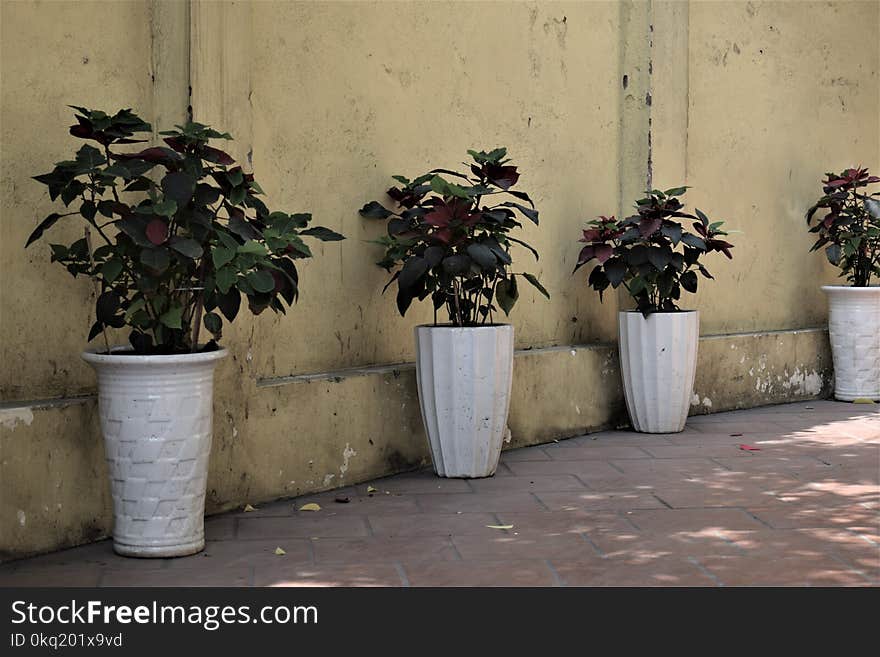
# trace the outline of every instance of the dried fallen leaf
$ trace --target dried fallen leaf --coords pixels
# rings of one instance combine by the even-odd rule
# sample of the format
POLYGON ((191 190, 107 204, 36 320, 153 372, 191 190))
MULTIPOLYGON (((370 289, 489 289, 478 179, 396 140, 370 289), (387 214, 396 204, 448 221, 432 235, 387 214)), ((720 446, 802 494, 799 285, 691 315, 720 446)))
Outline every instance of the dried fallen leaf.
POLYGON ((510 524, 512 525, 486 525, 487 528, 499 530, 508 530, 513 529, 514 525, 510 524))
POLYGON ((743 444, 741 444, 738 446, 740 450, 747 451, 761 451, 761 448, 749 445, 743 444))
POLYGON ((367 493, 372 493, 377 492, 377 490, 376 488, 372 486, 368 486, 367 489, 367 493))
POLYGON ((286 551, 280 547, 276 547, 274 551, 275 556, 276 555, 281 556, 286 554, 286 551))
POLYGON ((858 399, 854 399, 852 403, 857 404, 872 404, 876 403, 871 399, 867 398, 856 398, 858 399))
POLYGON ((298 511, 307 511, 316 512, 321 510, 321 506, 316 503, 307 503, 300 507, 298 511))
POLYGON ((257 510, 258 509, 250 504, 246 504, 243 510, 245 512, 252 512, 257 510))
POLYGON ((350 502, 350 498, 347 496, 345 496, 340 495, 335 497, 334 501, 337 503, 345 504, 350 502))

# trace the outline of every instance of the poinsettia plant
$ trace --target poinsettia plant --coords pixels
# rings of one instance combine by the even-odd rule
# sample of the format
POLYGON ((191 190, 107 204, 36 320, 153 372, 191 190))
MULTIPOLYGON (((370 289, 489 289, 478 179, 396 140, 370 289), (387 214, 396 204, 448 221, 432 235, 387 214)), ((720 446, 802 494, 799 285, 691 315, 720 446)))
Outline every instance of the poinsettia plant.
POLYGON ((414 299, 432 298, 435 325, 438 312, 444 308, 453 326, 473 326, 492 323, 499 308, 508 315, 519 297, 517 279, 522 277, 549 299, 549 293, 533 274, 512 271, 511 244, 518 244, 527 249, 538 259, 538 251, 510 233, 523 226, 517 219, 522 217, 538 225, 538 211, 527 193, 513 189, 520 177, 517 167, 508 162, 506 148, 497 148, 488 152, 470 150, 469 174, 447 169, 435 169, 412 180, 403 176, 392 176, 399 184, 386 191, 397 207, 392 210, 376 201, 369 202, 360 211, 362 217, 387 221, 387 234, 375 242, 385 247, 385 256, 376 264, 395 274, 384 288, 397 281, 397 304, 400 314, 404 315, 414 299))
POLYGON ((679 198, 686 192, 687 186, 664 191, 652 190, 636 202, 637 213, 622 220, 602 216, 590 222, 579 241, 587 244, 581 250, 574 271, 595 260, 595 264, 588 278, 589 285, 601 295, 610 286, 616 289, 622 284, 636 302, 638 310, 646 316, 654 312, 677 311, 682 290, 693 293, 699 288, 697 272, 706 278, 714 278, 699 259, 707 253, 717 251, 731 258, 733 245, 721 238, 728 234, 721 229, 722 221, 713 222, 698 208, 693 215, 687 212, 679 198), (692 230, 688 230, 681 220, 690 221, 692 230))
POLYGON ((868 186, 880 182, 880 177, 870 175, 867 168, 847 168, 840 174, 826 173, 826 179, 822 181, 824 194, 806 213, 807 224, 811 226, 809 232, 817 234, 817 240, 812 247, 811 252, 825 247, 826 256, 831 263, 841 269, 841 275, 853 286, 862 287, 869 286, 872 276, 880 276, 880 201, 871 197, 880 195, 880 191, 869 193, 868 186), (829 210, 824 216, 817 216, 818 210, 829 210))
POLYGON ((132 152, 119 151, 119 146, 147 141, 134 136, 151 132, 151 126, 127 108, 113 114, 75 106, 77 123, 69 129, 72 135, 98 144, 83 144, 72 160, 58 162, 52 171, 34 178, 48 187, 51 200, 59 199, 71 211, 52 213, 41 222, 26 241, 28 247, 59 221, 78 215, 87 222, 83 237, 70 244, 51 244, 53 262, 61 262, 74 277, 84 275, 97 281, 96 319, 89 334, 90 341, 109 328, 131 327, 129 340, 135 354, 168 354, 217 349, 216 342, 221 336, 224 316, 229 323, 238 316, 243 294, 252 313, 257 314, 268 308, 281 313, 298 298, 299 280, 295 260, 313 255, 301 236, 310 236, 327 241, 341 240, 344 236, 323 227, 308 228, 312 215, 271 212, 260 198, 262 191, 252 174, 245 173, 226 152, 208 145, 209 139, 231 139, 230 135, 193 121, 163 133, 165 145, 132 152), (198 342, 202 324, 212 338, 204 347, 198 342))

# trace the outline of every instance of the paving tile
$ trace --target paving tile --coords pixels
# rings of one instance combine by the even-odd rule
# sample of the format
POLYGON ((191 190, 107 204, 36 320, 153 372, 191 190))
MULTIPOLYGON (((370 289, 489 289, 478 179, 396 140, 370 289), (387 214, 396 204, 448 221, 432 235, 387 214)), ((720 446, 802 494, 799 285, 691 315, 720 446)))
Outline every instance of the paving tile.
POLYGON ((368 531, 362 515, 322 515, 318 512, 308 515, 301 513, 294 517, 243 518, 238 520, 238 538, 242 540, 255 539, 265 540, 279 538, 305 538, 317 536, 328 537, 351 537, 366 536, 368 531))
POLYGON ((414 494, 397 493, 393 494, 379 491, 371 495, 343 496, 348 498, 348 503, 339 503, 335 501, 335 496, 314 496, 298 498, 292 506, 294 516, 316 513, 342 515, 370 515, 388 514, 411 513, 419 511, 414 494), (321 507, 321 512, 297 511, 303 506, 309 503, 318 503, 321 507))
POLYGON ((729 470, 739 472, 758 472, 777 473, 781 475, 813 477, 822 475, 839 469, 812 456, 770 456, 762 454, 753 458, 746 459, 738 458, 726 458, 720 457, 713 459, 718 463, 729 470))
POLYGON ((720 442, 711 444, 704 444, 681 446, 683 445, 647 446, 643 449, 657 459, 680 459, 703 458, 755 458, 749 451, 745 451, 739 448, 735 438, 729 438, 729 443, 720 442))
POLYGON ((521 531, 532 534, 541 532, 551 534, 561 533, 578 534, 597 532, 632 532, 634 527, 615 511, 593 511, 571 510, 573 511, 509 512, 502 512, 497 514, 501 524, 514 524, 514 531, 521 531))
POLYGON ((697 484, 696 485, 673 487, 659 486, 653 491, 654 495, 667 505, 676 509, 692 508, 721 507, 765 506, 786 503, 779 497, 784 493, 779 488, 775 487, 764 489, 753 487, 736 487, 721 485, 709 486, 697 484))
POLYGON ((509 530, 505 531, 496 531, 491 535, 479 535, 455 536, 452 540, 463 560, 547 559, 553 558, 562 559, 586 559, 596 555, 595 550, 583 536, 563 533, 549 534, 542 532, 509 530))
POLYGON ((227 540, 235 538, 236 517, 225 513, 224 515, 205 519, 205 536, 206 540, 227 540))
POLYGON ((852 570, 829 555, 820 554, 808 555, 776 555, 772 558, 759 554, 708 557, 700 560, 700 564, 727 586, 865 586, 871 583, 869 579, 852 570))
POLYGON ((468 492, 472 491, 467 479, 463 479, 439 477, 431 471, 422 471, 418 473, 400 475, 393 477, 380 479, 358 487, 357 490, 362 494, 366 494, 367 487, 372 486, 378 490, 374 495, 384 495, 386 491, 393 493, 405 494, 410 493, 468 492))
POLYGON ((426 560, 455 560, 459 558, 449 538, 445 536, 420 536, 416 537, 371 537, 355 539, 321 539, 313 541, 316 564, 338 562, 344 563, 393 562, 403 561, 412 562, 426 560))
POLYGON ((824 550, 850 564, 855 570, 860 571, 880 584, 880 544, 876 540, 876 536, 872 539, 857 531, 821 528, 795 530, 795 533, 804 535, 824 550))
POLYGON ((526 492, 511 492, 493 493, 433 494, 418 495, 418 505, 421 511, 428 513, 486 512, 519 511, 540 510, 544 508, 533 494, 526 492))
POLYGON ((653 444, 671 444, 670 439, 675 436, 697 434, 701 434, 698 430, 686 426, 682 433, 654 434, 639 433, 632 430, 612 430, 597 432, 563 440, 553 444, 559 447, 584 447, 600 445, 612 445, 639 446, 653 444))
POLYGON ((393 515, 367 517, 373 536, 443 536, 490 532, 485 525, 492 525, 499 524, 495 514, 487 513, 463 513, 459 514, 435 513, 393 515))
POLYGON ((181 582, 185 582, 187 587, 245 587, 251 585, 251 566, 235 566, 219 568, 195 568, 191 570, 180 569, 155 571, 137 571, 113 569, 104 571, 100 581, 100 587, 176 587, 181 586, 181 582))
POLYGON ((701 532, 744 529, 765 529, 766 526, 741 509, 664 509, 653 510, 635 510, 626 514, 626 518, 643 531, 658 532, 688 531, 695 532, 701 532))
POLYGON ((471 485, 476 493, 481 493, 511 491, 525 491, 529 492, 544 491, 562 491, 585 490, 585 484, 574 475, 565 474, 557 475, 533 475, 529 476, 519 475, 500 478, 488 478, 471 480, 471 485))
POLYGON ((607 462, 594 460, 578 461, 550 460, 546 461, 512 462, 507 465, 514 475, 528 475, 573 474, 581 478, 599 476, 610 477, 619 475, 621 471, 613 467, 607 462))
POLYGON ((0 570, 10 567, 14 569, 20 566, 26 566, 36 568, 51 568, 63 566, 94 565, 101 567, 118 567, 133 570, 154 570, 168 567, 171 559, 151 558, 147 559, 120 556, 113 551, 112 541, 105 540, 95 543, 14 562, 0 566, 0 570))
POLYGON ((414 564, 404 564, 403 568, 411 586, 420 587, 434 586, 443 587, 547 587, 557 585, 557 579, 544 560, 493 560, 446 562, 426 562, 414 564))
POLYGON ((750 507, 746 510, 771 528, 782 529, 823 528, 857 526, 861 525, 876 526, 880 523, 880 515, 877 511, 856 505, 830 506, 814 506, 790 504, 762 508, 750 507))
MULTIPOLYGON (((646 452, 651 446, 642 447, 631 445, 618 445, 602 444, 593 446, 573 447, 562 447, 554 446, 545 448, 545 452, 554 460, 600 460, 623 459, 645 459, 650 458, 651 454, 646 452)), ((671 448, 670 444, 654 447, 658 449, 671 448)))
POLYGON ((169 560, 168 569, 173 571, 194 572, 198 570, 211 570, 247 566, 282 561, 311 562, 311 550, 308 540, 304 539, 279 538, 270 540, 244 540, 207 542, 204 551, 195 555, 169 560), (280 546, 287 554, 276 556, 275 551, 280 546))
POLYGON ((587 533, 588 538, 603 556, 616 559, 624 559, 631 563, 647 563, 676 556, 699 559, 707 555, 727 554, 732 555, 742 554, 743 550, 738 547, 721 532, 712 530, 692 531, 646 532, 631 529, 626 531, 596 531, 587 533))
POLYGON ((403 585, 398 569, 394 565, 370 563, 355 563, 350 564, 326 566, 318 565, 288 564, 284 563, 260 565, 254 569, 254 585, 261 587, 399 587, 403 585))
POLYGON ((0 570, 0 587, 93 587, 97 585, 102 568, 96 564, 85 564, 57 565, 21 565, 12 569, 7 563, 0 570))
POLYGON ((516 461, 545 461, 551 459, 541 447, 529 447, 504 451, 501 455, 501 462, 504 463, 516 461))
POLYGON ((670 473, 674 472, 694 475, 709 474, 725 471, 723 467, 708 458, 692 457, 694 458, 644 459, 612 460, 611 464, 624 474, 651 473, 670 473))
POLYGON ((577 492, 538 493, 536 495, 546 507, 552 511, 579 510, 619 510, 663 508, 664 504, 650 493, 644 492, 624 491, 613 493, 608 493, 591 491, 577 492))
POLYGON ((716 581, 696 564, 684 558, 674 556, 643 563, 629 561, 624 559, 605 559, 582 561, 550 561, 565 586, 587 587, 629 587, 633 586, 672 587, 717 586, 716 581))

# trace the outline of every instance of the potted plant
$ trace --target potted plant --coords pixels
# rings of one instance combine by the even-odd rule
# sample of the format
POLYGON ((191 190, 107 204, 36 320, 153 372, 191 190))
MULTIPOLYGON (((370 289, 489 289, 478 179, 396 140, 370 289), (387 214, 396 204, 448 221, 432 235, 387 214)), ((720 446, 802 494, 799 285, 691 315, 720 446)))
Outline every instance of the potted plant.
POLYGON ((507 161, 505 147, 487 152, 470 151, 469 174, 439 168, 412 179, 394 175, 398 184, 387 191, 398 207, 392 211, 374 200, 359 210, 362 217, 387 221, 387 235, 376 241, 385 248, 385 257, 376 264, 395 274, 384 288, 397 281, 397 308, 403 317, 414 299, 431 299, 434 311, 434 324, 415 327, 418 392, 435 471, 443 477, 487 477, 495 473, 506 429, 513 367, 513 326, 497 322, 499 309, 508 315, 518 298, 518 278, 523 278, 549 299, 548 293, 533 274, 512 272, 511 244, 520 244, 538 257, 536 250, 510 233, 520 227, 520 215, 538 225, 538 212, 528 194, 513 189, 519 178, 518 168, 507 161), (448 315, 449 324, 438 324, 438 312, 448 315))
POLYGON ((212 422, 213 367, 228 353, 218 345, 224 318, 231 323, 238 315, 243 296, 254 315, 268 308, 281 313, 297 299, 299 282, 295 260, 312 256, 301 236, 310 235, 323 240, 340 240, 343 236, 322 227, 307 228, 311 215, 270 212, 260 198, 261 189, 251 174, 245 174, 227 153, 208 145, 209 139, 232 139, 229 135, 193 121, 162 134, 166 145, 133 152, 118 151, 118 146, 146 141, 132 138, 152 127, 126 108, 113 115, 76 106, 76 122, 69 133, 99 145, 83 144, 73 159, 57 163, 51 172, 34 178, 48 187, 51 200, 60 199, 69 211, 49 214, 29 236, 27 247, 58 222, 77 215, 86 221, 84 236, 70 244, 51 244, 53 262, 59 262, 74 276, 90 276, 96 288, 96 319, 88 335, 89 341, 100 337, 100 347, 87 350, 82 356, 97 372, 100 416, 110 474, 114 507, 114 550, 123 555, 145 557, 182 556, 200 551, 204 545, 203 516, 212 422), (108 328, 130 327, 128 347, 112 347, 108 328), (202 326, 211 339, 200 342, 202 326))
POLYGON ((880 202, 875 198, 880 192, 869 193, 868 186, 880 182, 880 177, 869 175, 868 168, 848 168, 840 174, 827 173, 823 185, 824 194, 806 213, 807 224, 817 237, 811 252, 824 247, 827 259, 841 270, 840 277, 845 277, 850 286, 830 285, 822 286, 829 299, 829 332, 835 376, 834 395, 839 400, 851 401, 862 398, 876 400, 880 399, 880 298, 880 286, 871 282, 880 276, 880 202), (817 213, 821 210, 828 210, 824 217, 817 213))
POLYGON ((699 332, 699 311, 678 308, 682 290, 695 293, 698 286, 698 273, 707 278, 713 278, 700 260, 707 252, 720 251, 730 258, 733 245, 720 238, 727 234, 720 228, 723 222, 713 222, 697 208, 695 216, 685 212, 680 198, 686 191, 686 186, 663 191, 653 190, 636 202, 637 214, 620 220, 603 216, 590 222, 580 241, 586 243, 580 252, 575 270, 595 260, 588 282, 601 296, 608 287, 624 287, 636 303, 636 311, 619 311, 619 350, 626 402, 632 424, 636 431, 651 433, 671 433, 683 430, 689 410, 695 374, 699 332), (692 220, 692 232, 683 227, 681 220, 692 220))

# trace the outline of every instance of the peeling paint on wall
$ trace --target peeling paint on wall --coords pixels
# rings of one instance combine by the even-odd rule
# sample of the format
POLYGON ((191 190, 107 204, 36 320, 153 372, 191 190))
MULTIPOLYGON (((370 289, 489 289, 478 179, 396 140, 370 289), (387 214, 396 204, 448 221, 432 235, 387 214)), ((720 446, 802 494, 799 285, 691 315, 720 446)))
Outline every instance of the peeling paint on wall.
POLYGON ((13 430, 20 422, 27 426, 32 425, 34 415, 30 407, 22 407, 20 408, 0 409, 0 424, 3 428, 13 430))

